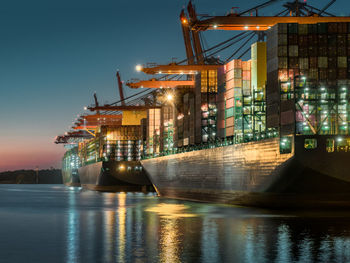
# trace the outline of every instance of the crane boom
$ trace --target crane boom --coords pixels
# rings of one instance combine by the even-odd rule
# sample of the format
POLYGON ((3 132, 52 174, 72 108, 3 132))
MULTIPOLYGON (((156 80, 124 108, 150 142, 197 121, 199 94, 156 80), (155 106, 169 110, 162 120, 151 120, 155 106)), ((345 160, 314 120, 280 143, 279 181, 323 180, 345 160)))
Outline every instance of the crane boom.
POLYGON ((150 80, 146 80, 135 82, 130 82, 125 85, 129 86, 131 88, 171 88, 182 87, 187 86, 185 87, 193 88, 195 83, 194 80, 160 80, 152 79, 150 80))
POLYGON ((182 29, 185 47, 187 59, 187 64, 192 65, 190 64, 194 64, 194 58, 193 51, 191 43, 191 38, 190 33, 189 22, 185 15, 184 10, 182 10, 180 14, 180 18, 182 29))
MULTIPOLYGON (((192 30, 192 39, 195 52, 196 60, 196 64, 204 64, 204 60, 203 51, 200 40, 199 33, 200 32, 192 30)), ((187 8, 188 9, 188 13, 191 21, 191 23, 195 23, 197 20, 197 16, 194 8, 191 2, 192 1, 190 1, 187 8)))
POLYGON ((93 107, 89 107, 87 108, 91 111, 101 111, 99 110, 106 111, 124 111, 122 110, 140 111, 144 110, 157 108, 161 108, 161 106, 132 106, 134 105, 128 106, 129 105, 123 106, 116 106, 104 105, 106 106, 93 107))
MULTIPOLYGON (((94 96, 95 106, 95 107, 99 107, 99 105, 96 92, 95 92, 93 96, 94 96)), ((97 114, 100 114, 99 110, 98 112, 97 110, 97 114)))
POLYGON ((123 105, 125 105, 124 97, 123 88, 123 83, 122 83, 119 71, 118 70, 116 74, 118 82, 119 94, 122 106, 123 105))
POLYGON ((263 17, 249 16, 218 16, 199 21, 198 20, 191 24, 192 31, 219 30, 224 30, 261 31, 267 30, 273 26, 279 23, 287 23, 310 24, 324 23, 339 22, 350 22, 350 17, 330 17, 310 16, 300 17, 302 16, 275 17, 267 16, 263 17))
POLYGON ((147 74, 188 74, 193 75, 198 73, 198 71, 205 70, 215 70, 223 66, 221 65, 205 65, 207 64, 199 65, 184 65, 170 64, 168 65, 157 65, 150 67, 141 67, 140 70, 141 71, 147 74))

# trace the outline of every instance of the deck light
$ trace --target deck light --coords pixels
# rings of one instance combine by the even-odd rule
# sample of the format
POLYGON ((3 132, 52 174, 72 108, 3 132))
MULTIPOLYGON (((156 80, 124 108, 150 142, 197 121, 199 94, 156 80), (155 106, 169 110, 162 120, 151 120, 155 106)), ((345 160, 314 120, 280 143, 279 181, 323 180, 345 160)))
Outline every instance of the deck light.
POLYGON ((136 71, 140 72, 142 69, 142 67, 139 63, 138 66, 137 64, 135 68, 136 70, 136 71))
POLYGON ((213 26, 214 30, 215 29, 218 27, 215 23, 213 26))
POLYGON ((168 101, 172 101, 173 99, 173 95, 171 94, 167 94, 167 97, 166 97, 168 101))

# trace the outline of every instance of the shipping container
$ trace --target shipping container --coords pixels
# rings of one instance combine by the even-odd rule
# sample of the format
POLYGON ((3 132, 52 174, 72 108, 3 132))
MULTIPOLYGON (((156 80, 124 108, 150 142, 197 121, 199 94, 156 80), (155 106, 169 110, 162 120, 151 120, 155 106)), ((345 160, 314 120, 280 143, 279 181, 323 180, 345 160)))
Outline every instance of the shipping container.
POLYGON ((328 68, 328 57, 318 57, 318 67, 321 68, 328 68))
POLYGON ((298 57, 298 45, 289 45, 288 48, 288 53, 289 57, 298 57))
POLYGON ((317 26, 317 30, 318 34, 327 34, 328 32, 328 27, 327 23, 318 23, 317 26))
POLYGON ((298 34, 298 24, 296 23, 289 23, 288 26, 288 34, 298 34))

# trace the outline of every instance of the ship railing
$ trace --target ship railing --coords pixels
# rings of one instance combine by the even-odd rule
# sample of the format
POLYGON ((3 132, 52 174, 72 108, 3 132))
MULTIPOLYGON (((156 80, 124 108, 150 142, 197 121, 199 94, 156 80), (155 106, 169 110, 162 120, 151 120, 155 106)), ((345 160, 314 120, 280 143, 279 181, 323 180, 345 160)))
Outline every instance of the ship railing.
POLYGON ((256 133, 252 133, 251 136, 238 136, 238 135, 225 138, 227 139, 222 139, 216 138, 218 139, 205 143, 203 142, 199 144, 195 145, 189 145, 184 147, 178 148, 174 148, 173 150, 169 150, 162 152, 152 154, 144 155, 141 159, 149 159, 162 156, 166 156, 176 154, 189 152, 201 150, 206 149, 211 149, 219 147, 250 142, 264 140, 264 139, 275 138, 279 136, 279 133, 275 130, 270 131, 256 133))

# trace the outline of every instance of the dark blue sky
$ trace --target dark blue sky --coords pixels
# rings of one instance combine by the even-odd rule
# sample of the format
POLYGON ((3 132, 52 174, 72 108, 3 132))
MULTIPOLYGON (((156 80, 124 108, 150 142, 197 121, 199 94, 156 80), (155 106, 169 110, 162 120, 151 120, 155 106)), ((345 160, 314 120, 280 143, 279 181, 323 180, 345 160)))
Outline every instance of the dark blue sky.
MULTIPOLYGON (((38 0, 27 1, 21 0, 5 1, 0 2, 0 128, 0 170, 40 167, 58 166, 64 147, 54 145, 53 140, 55 136, 66 131, 77 114, 81 113, 84 106, 92 103, 92 95, 95 90, 102 102, 112 102, 118 100, 115 73, 118 68, 124 80, 132 78, 143 78, 142 74, 134 71, 135 64, 148 62, 167 63, 174 57, 180 59, 185 57, 182 33, 178 17, 182 7, 187 4, 187 0, 112 1, 108 0, 97 1, 87 0, 62 1, 38 0)), ((252 1, 229 1, 195 0, 197 13, 215 15, 223 15, 233 6, 238 6, 243 10, 266 0, 252 1)), ((233 32, 206 32, 205 37, 209 45, 225 39, 233 32)), ((329 10, 341 15, 348 15, 341 10, 348 10, 348 0, 338 0, 335 6, 329 10)), ((329 1, 313 0, 308 3, 321 6, 329 1)), ((265 14, 272 15, 276 9, 272 7, 265 10, 265 14)))

